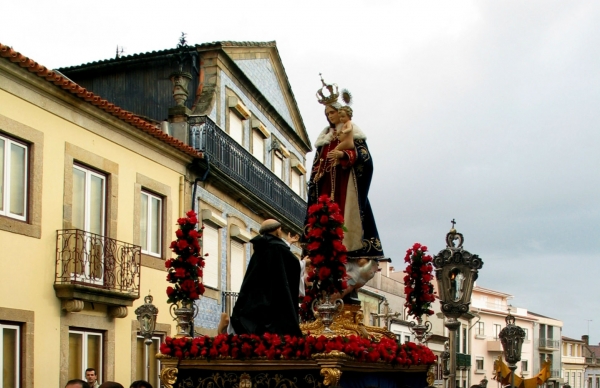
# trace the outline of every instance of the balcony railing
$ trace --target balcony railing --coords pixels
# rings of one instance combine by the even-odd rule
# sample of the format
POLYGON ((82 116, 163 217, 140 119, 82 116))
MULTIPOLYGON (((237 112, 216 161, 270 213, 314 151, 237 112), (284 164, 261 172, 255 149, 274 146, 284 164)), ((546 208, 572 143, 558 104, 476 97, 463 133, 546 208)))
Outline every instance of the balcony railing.
POLYGON ((542 338, 540 338, 539 341, 539 347, 541 348, 558 349, 559 347, 559 341, 557 340, 542 338))
POLYGON ((299 227, 303 226, 307 203, 262 163, 251 154, 221 129, 207 116, 194 116, 189 119, 190 129, 190 145, 207 155, 212 168, 218 169, 258 198, 284 216, 299 227))
POLYGON ((57 230, 56 253, 56 266, 55 285, 65 285, 82 286, 127 296, 126 300, 139 298, 141 251, 142 247, 77 229, 57 230))
POLYGON ((233 307, 234 305, 237 300, 239 293, 230 291, 225 291, 223 292, 222 293, 222 312, 227 313, 230 317, 232 314, 233 307))
POLYGON ((472 355, 468 354, 457 353, 456 356, 456 363, 457 367, 462 368, 469 368, 471 365, 471 356, 472 355))
POLYGON ((553 369, 551 371, 551 378, 560 378, 560 374, 561 370, 557 370, 553 369))

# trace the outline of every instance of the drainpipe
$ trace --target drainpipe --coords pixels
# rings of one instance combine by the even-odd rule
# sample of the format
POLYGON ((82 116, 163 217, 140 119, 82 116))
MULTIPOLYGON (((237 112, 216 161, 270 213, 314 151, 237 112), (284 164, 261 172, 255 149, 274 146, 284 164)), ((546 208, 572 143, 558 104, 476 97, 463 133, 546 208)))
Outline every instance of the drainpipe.
MULTIPOLYGON (((191 209, 195 209, 196 197, 196 193, 197 183, 205 181, 210 171, 209 155, 205 154, 204 155, 204 159, 207 165, 207 166, 206 170, 202 176, 203 177, 196 178, 194 181, 193 191, 192 196, 191 209)), ((194 162, 195 162, 200 159, 195 159, 194 162)))

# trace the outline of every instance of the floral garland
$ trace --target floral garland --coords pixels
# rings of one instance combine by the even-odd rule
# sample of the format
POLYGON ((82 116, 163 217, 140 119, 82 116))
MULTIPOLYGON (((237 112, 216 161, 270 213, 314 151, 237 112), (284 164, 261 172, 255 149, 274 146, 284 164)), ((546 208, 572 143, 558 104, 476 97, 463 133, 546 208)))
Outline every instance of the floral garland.
POLYGON ((168 282, 174 284, 174 287, 170 286, 166 290, 168 298, 167 302, 173 304, 180 302, 187 303, 198 300, 205 290, 204 286, 201 279, 203 275, 203 268, 205 264, 200 252, 201 249, 200 240, 202 236, 202 230, 198 231, 195 226, 198 222, 196 213, 192 209, 186 213, 186 217, 178 219, 179 228, 176 232, 177 240, 173 241, 170 246, 171 250, 179 256, 169 259, 165 263, 168 272, 167 279, 168 282))
POLYGON ((346 278, 346 269, 345 264, 347 263, 346 248, 343 244, 344 231, 343 220, 338 204, 334 203, 328 195, 321 195, 317 202, 309 207, 306 231, 306 248, 310 260, 311 268, 308 273, 307 283, 311 284, 306 293, 301 305, 301 316, 303 320, 310 320, 312 317, 311 304, 318 294, 328 294, 341 293, 347 287, 346 278))
POLYGON ((424 315, 431 315, 435 312, 430 309, 431 305, 435 300, 434 288, 431 282, 433 278, 432 273, 433 269, 431 256, 427 254, 427 247, 416 242, 412 247, 407 250, 404 261, 409 263, 405 270, 406 274, 404 278, 406 299, 405 307, 408 309, 408 314, 418 318, 424 315))
POLYGON ((222 334, 215 337, 204 336, 192 338, 188 337, 176 338, 167 337, 165 342, 160 345, 160 353, 181 359, 185 358, 216 359, 233 359, 240 360, 262 358, 272 360, 285 359, 309 360, 313 354, 341 351, 361 362, 384 362, 393 365, 429 365, 436 362, 436 357, 428 347, 410 342, 400 345, 394 340, 384 337, 378 342, 356 336, 338 336, 333 338, 308 336, 304 337, 284 336, 267 333, 261 336, 244 334, 240 335, 222 334))

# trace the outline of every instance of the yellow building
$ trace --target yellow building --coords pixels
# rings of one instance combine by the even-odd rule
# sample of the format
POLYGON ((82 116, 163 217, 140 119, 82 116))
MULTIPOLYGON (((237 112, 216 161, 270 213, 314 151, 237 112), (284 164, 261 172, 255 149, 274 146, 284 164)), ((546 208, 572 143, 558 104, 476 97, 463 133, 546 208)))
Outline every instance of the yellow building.
POLYGON ((165 277, 163 258, 169 255, 168 245, 172 238, 174 221, 181 212, 182 199, 189 195, 182 183, 190 163, 202 155, 180 142, 166 136, 158 129, 84 90, 60 75, 48 70, 4 45, 0 46, 0 244, 3 248, 0 261, 5 269, 0 276, 0 325, 4 349, 2 387, 64 386, 68 378, 81 377, 86 367, 94 367, 101 379, 128 382, 141 375, 134 372, 143 358, 143 348, 137 338, 137 322, 133 309, 143 302, 138 298, 152 290, 155 305, 159 308, 157 335, 170 334, 174 327, 164 292, 165 277))

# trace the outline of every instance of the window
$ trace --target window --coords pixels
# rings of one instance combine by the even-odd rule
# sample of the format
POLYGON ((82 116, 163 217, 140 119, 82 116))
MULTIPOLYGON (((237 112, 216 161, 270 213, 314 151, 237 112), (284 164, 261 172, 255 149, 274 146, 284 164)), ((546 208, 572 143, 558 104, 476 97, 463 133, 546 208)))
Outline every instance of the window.
POLYGON ((499 339, 499 334, 501 330, 501 325, 499 324, 494 324, 494 339, 497 340, 499 339))
POLYGON ((462 331, 458 330, 456 332, 456 341, 455 346, 457 354, 458 353, 460 353, 460 342, 461 344, 460 338, 461 332, 462 331))
POLYGON ((28 146, 13 140, 5 136, 0 136, 0 215, 26 221, 27 197, 28 146))
POLYGON ((521 371, 523 372, 527 372, 529 371, 528 366, 528 361, 526 360, 522 360, 521 363, 521 371))
POLYGON ((411 340, 410 335, 406 335, 404 336, 404 340, 405 344, 407 342, 411 342, 411 340))
POLYGON ((276 150, 273 155, 273 171, 275 174, 279 179, 283 179, 283 165, 284 167, 283 158, 283 154, 278 150, 276 150))
POLYGON ((485 334, 485 329, 484 331, 485 326, 484 322, 478 322, 477 327, 477 332, 476 334, 480 336, 484 336, 485 334))
POLYGON ((0 359, 2 366, 0 370, 0 381, 3 387, 12 387, 19 388, 20 384, 20 353, 21 355, 20 342, 21 338, 20 331, 20 326, 0 323, 0 349, 2 350, 0 353, 0 359))
POLYGON ((528 334, 528 330, 527 328, 523 328, 523 329, 525 333, 525 338, 523 339, 528 340, 529 338, 528 334))
POLYGON ((229 136, 239 144, 243 146, 243 120, 239 116, 234 110, 229 110, 229 136))
POLYGON ((105 197, 106 177, 89 169, 79 166, 73 165, 73 192, 72 223, 74 228, 100 235, 104 235, 105 229, 105 197))
POLYGON ((154 256, 160 257, 162 250, 161 244, 162 236, 162 198, 144 191, 141 191, 141 198, 140 221, 140 240, 142 249, 142 253, 148 254, 154 256))
POLYGON ((203 282, 206 287, 218 288, 219 284, 218 278, 220 261, 219 258, 219 229, 205 223, 203 233, 203 254, 209 253, 209 257, 205 257, 205 266, 203 270, 203 282))
POLYGON ((567 354, 565 355, 570 356, 574 355, 573 354, 573 350, 572 349, 573 345, 572 344, 568 344, 567 347, 567 354))
POLYGON ((463 329, 462 346, 462 353, 467 354, 467 337, 468 339, 467 333, 467 329, 465 326, 463 329))
POLYGON ((152 343, 148 346, 146 346, 144 337, 138 335, 136 342, 136 359, 135 380, 146 380, 145 371, 148 367, 148 380, 152 385, 154 387, 161 387, 159 378, 160 370, 160 362, 155 355, 159 353, 160 345, 163 339, 159 336, 152 336, 152 343), (146 356, 148 361, 149 367, 146 363, 146 356))
POLYGON ((484 361, 483 357, 477 357, 476 360, 476 370, 479 371, 483 371, 484 369, 484 361))
POLYGON ((302 183, 301 185, 302 179, 302 175, 299 174, 296 170, 292 169, 291 174, 291 180, 290 185, 293 191, 297 194, 301 196, 302 194, 301 190, 302 188, 302 183))
POLYGON ((88 368, 95 368, 99 381, 103 375, 102 363, 103 357, 103 337, 102 333, 75 329, 69 331, 68 377, 68 379, 85 379, 85 370, 88 368))
POLYGON ((265 160, 265 141, 262 133, 255 129, 252 132, 252 155, 262 163, 264 164, 265 160))
POLYGON ((245 269, 245 249, 243 244, 235 240, 231 240, 230 245, 231 260, 230 261, 231 268, 230 272, 231 276, 230 281, 230 286, 229 290, 235 292, 239 292, 240 290, 244 275, 245 269))

